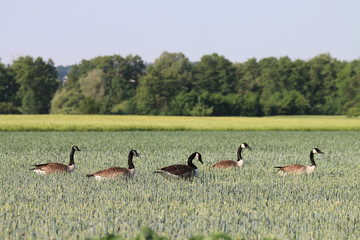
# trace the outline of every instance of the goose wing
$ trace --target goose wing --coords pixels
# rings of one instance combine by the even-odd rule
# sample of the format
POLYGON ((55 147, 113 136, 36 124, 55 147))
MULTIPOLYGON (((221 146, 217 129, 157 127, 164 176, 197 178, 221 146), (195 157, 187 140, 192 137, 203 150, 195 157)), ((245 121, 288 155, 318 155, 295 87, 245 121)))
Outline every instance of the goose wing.
POLYGON ((214 168, 224 168, 222 169, 235 167, 237 166, 236 161, 232 160, 223 160, 217 163, 212 166, 214 168))
POLYGON ((30 170, 39 170, 43 171, 47 173, 58 172, 66 172, 68 170, 68 166, 60 163, 45 163, 47 164, 43 164, 33 165, 36 167, 30 170))
POLYGON ((170 174, 182 177, 186 177, 190 174, 195 173, 195 169, 187 165, 177 164, 175 165, 173 165, 162 168, 156 171, 156 173, 166 172, 170 174))
POLYGON ((276 167, 274 168, 279 168, 279 171, 281 171, 289 173, 297 174, 302 173, 306 171, 306 166, 304 165, 297 164, 293 164, 291 165, 280 167, 276 167))
POLYGON ((113 167, 106 169, 90 174, 85 175, 88 177, 95 176, 106 177, 110 177, 125 176, 129 174, 129 170, 127 168, 117 167, 113 167))

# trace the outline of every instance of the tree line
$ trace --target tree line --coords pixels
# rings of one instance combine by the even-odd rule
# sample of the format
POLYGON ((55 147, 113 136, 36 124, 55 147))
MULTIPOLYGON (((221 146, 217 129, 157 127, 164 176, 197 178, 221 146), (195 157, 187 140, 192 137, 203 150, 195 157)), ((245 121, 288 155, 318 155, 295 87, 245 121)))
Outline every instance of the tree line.
POLYGON ((163 52, 152 64, 146 64, 139 55, 123 57, 119 55, 97 57, 68 67, 55 67, 51 59, 46 62, 41 58, 21 57, 9 65, 0 64, 0 113, 44 114, 48 113, 59 114, 137 114, 160 115, 213 116, 259 116, 315 114, 360 116, 360 59, 349 62, 333 59, 330 54, 321 54, 309 60, 292 60, 288 57, 269 57, 258 60, 253 58, 241 63, 233 63, 219 54, 204 55, 199 62, 192 62, 182 53, 163 52), (59 78, 67 74, 66 81, 62 82, 59 78))

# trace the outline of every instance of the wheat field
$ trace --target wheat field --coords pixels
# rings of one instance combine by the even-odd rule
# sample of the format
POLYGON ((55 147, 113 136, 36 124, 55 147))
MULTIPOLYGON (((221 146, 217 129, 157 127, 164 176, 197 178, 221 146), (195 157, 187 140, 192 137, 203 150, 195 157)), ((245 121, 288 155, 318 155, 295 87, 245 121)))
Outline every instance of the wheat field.
POLYGON ((360 118, 348 118, 344 116, 285 116, 263 117, 192 117, 170 116, 134 116, 112 115, 0 115, 0 131, 131 131, 135 130, 158 131, 172 131, 187 130, 210 131, 214 130, 219 131, 261 131, 265 130, 314 131, 360 131, 360 118))
POLYGON ((289 239, 358 239, 360 235, 359 182, 360 164, 359 133, 354 131, 145 131, 99 132, 16 132, 2 131, 0 135, 0 180, 2 184, 0 190, 0 239, 80 239, 101 237, 112 234, 128 239, 134 238, 142 227, 149 227, 157 233, 170 239, 186 239, 199 234, 207 235, 221 231, 235 239, 262 239, 266 238, 289 239), (202 154, 204 165, 196 162, 201 174, 192 182, 175 181, 169 182, 152 172, 158 168, 177 163, 185 163, 189 155, 196 150, 202 154), (140 152, 140 158, 133 159, 137 173, 131 181, 115 180, 96 182, 84 176, 88 173, 113 166, 126 166, 127 156, 131 148, 140 152), (37 163, 55 162, 68 163, 71 145, 77 145, 82 151, 75 153, 76 169, 74 173, 40 176, 28 170, 31 165, 37 163), (320 148, 325 154, 314 157, 318 167, 312 175, 281 177, 273 167, 294 163, 309 164, 309 152, 314 147, 320 148), (235 159, 237 148, 243 142, 247 142, 253 149, 243 151, 245 168, 226 171, 214 171, 210 166, 221 159, 235 159))

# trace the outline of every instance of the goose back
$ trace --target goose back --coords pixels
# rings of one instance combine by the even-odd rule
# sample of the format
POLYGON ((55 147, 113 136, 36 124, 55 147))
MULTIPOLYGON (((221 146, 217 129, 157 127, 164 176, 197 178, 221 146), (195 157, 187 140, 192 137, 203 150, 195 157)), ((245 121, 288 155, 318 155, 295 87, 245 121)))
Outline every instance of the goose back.
POLYGON ((243 160, 238 161, 230 160, 223 160, 217 163, 212 166, 213 168, 224 169, 239 167, 242 167, 244 162, 243 160))
POLYGON ((33 165, 36 167, 30 170, 32 170, 37 173, 40 174, 52 173, 59 172, 68 172, 68 166, 60 163, 45 163, 47 164, 43 164, 33 165))
POLYGON ((120 176, 127 177, 131 177, 135 172, 136 171, 132 171, 133 174, 131 174, 130 170, 126 168, 118 167, 113 167, 106 169, 90 174, 85 175, 88 177, 95 177, 100 179, 103 178, 109 178, 122 177, 120 176))

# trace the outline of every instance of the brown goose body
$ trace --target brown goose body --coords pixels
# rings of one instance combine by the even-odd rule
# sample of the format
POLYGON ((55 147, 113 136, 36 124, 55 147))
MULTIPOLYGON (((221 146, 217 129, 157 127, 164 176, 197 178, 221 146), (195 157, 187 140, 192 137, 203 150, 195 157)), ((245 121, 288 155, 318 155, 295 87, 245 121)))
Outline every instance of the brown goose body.
POLYGON ((195 170, 198 170, 187 165, 177 164, 174 165, 168 166, 160 169, 155 172, 158 173, 159 173, 164 177, 169 180, 174 177, 187 179, 190 178, 194 177, 198 175, 198 171, 195 170))
POLYGON ((313 172, 316 168, 316 164, 314 160, 314 154, 323 154, 323 152, 317 148, 314 148, 310 153, 310 160, 312 164, 311 166, 304 165, 298 164, 294 164, 286 166, 280 167, 276 167, 274 168, 278 168, 278 172, 283 175, 290 174, 298 175, 301 174, 305 173, 309 174, 313 172))
POLYGON ((226 169, 240 167, 243 165, 239 166, 237 161, 231 160, 223 160, 217 163, 212 166, 213 168, 222 169, 226 169))
POLYGON ((71 149, 70 157, 70 161, 69 165, 65 165, 60 163, 54 163, 38 164, 34 165, 34 168, 29 169, 39 174, 47 174, 59 172, 73 172, 75 169, 74 155, 75 151, 80 151, 80 150, 77 146, 73 146, 71 149))
POLYGON ((126 177, 132 177, 131 174, 133 172, 135 171, 130 171, 130 169, 119 167, 112 167, 107 169, 106 169, 90 174, 85 175, 88 177, 108 178, 121 177, 121 176, 126 177))
POLYGON ((220 169, 227 169, 239 167, 243 167, 244 165, 244 161, 241 155, 242 149, 249 148, 247 149, 251 149, 251 147, 246 143, 242 143, 239 147, 237 153, 237 161, 231 160, 224 160, 220 161, 212 166, 213 168, 220 169))
POLYGON ((290 165, 281 167, 274 167, 280 169, 278 170, 279 172, 290 173, 296 175, 301 174, 306 172, 306 168, 309 166, 298 164, 294 164, 290 165))
POLYGON ((30 170, 39 171, 43 171, 44 175, 46 173, 65 172, 68 172, 68 166, 60 163, 48 163, 44 164, 35 165, 34 164, 35 168, 30 170))
POLYGON ((188 159, 188 165, 179 164, 171 165, 157 170, 153 173, 158 173, 166 179, 168 180, 177 179, 183 179, 188 180, 186 179, 191 179, 196 176, 198 176, 199 172, 196 166, 192 162, 194 158, 195 158, 203 164, 202 159, 200 153, 196 152, 192 154, 191 154, 188 159))
POLYGON ((133 177, 135 174, 135 167, 133 163, 133 157, 134 155, 138 157, 139 157, 139 154, 135 151, 137 150, 131 150, 128 157, 128 162, 129 168, 117 167, 113 167, 89 174, 85 175, 88 177, 95 177, 96 180, 100 180, 104 179, 113 178, 123 177, 127 179, 133 177))

